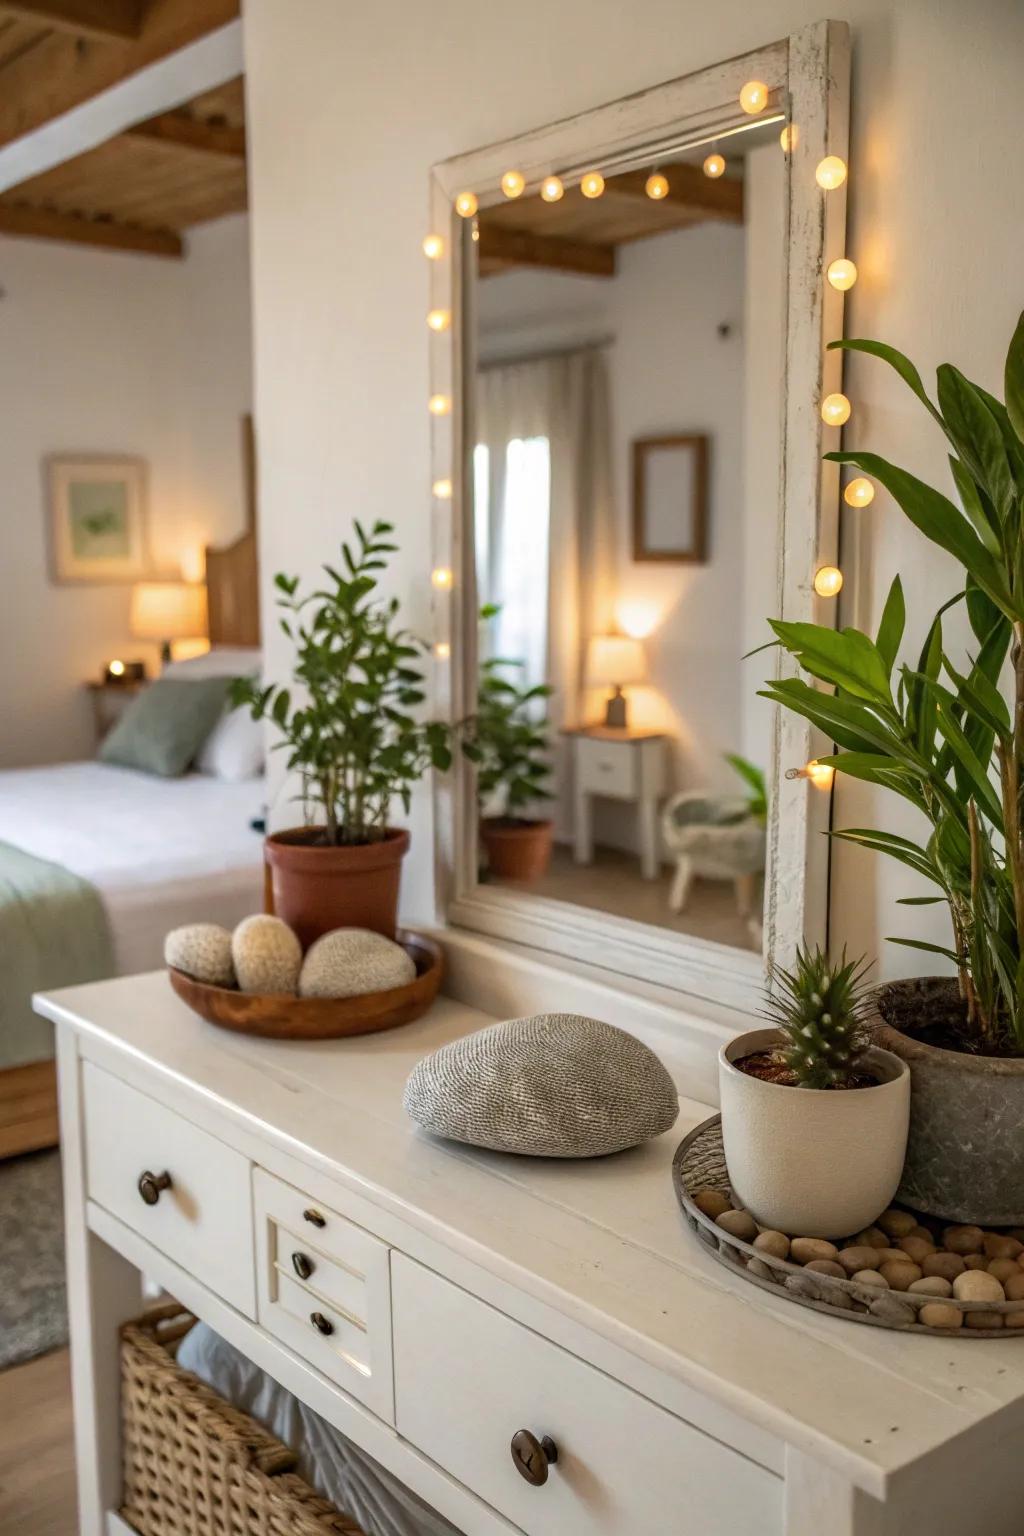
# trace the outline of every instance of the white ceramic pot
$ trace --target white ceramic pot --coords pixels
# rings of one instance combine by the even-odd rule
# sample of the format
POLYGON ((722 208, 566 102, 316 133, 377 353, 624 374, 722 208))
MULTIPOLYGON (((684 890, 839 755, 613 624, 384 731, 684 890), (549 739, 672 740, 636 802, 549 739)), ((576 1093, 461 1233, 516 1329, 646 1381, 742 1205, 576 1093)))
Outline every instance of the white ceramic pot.
POLYGON ((743 1033, 719 1052, 719 1080, 724 1150, 733 1194, 760 1224, 794 1236, 847 1237, 871 1225, 893 1199, 901 1179, 909 1125, 910 1077, 907 1065, 891 1052, 873 1047, 865 1062, 879 1080, 875 1086, 846 1090, 819 1090, 769 1083, 741 1072, 733 1063, 753 1053, 775 1049, 781 1041, 777 1030, 764 1028, 743 1033))

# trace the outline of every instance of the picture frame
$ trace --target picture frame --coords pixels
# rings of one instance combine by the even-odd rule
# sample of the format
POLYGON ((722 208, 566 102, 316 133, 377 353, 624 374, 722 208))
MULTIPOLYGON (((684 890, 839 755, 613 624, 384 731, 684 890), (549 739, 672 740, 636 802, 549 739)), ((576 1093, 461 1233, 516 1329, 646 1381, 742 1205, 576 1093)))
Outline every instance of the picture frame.
POLYGON ((149 542, 146 473, 145 461, 134 457, 56 455, 46 459, 47 510, 51 582, 55 584, 129 584, 153 575, 149 542))
POLYGON ((702 564, 708 560, 708 478, 709 440, 706 434, 679 433, 632 440, 632 510, 633 560, 638 563, 659 562, 702 564))

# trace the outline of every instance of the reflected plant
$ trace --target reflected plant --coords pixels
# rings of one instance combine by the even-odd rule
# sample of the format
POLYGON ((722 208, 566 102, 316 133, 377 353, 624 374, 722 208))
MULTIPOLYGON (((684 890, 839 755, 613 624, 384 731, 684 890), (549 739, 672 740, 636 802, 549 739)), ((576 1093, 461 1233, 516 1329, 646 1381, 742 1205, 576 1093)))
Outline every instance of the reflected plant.
MULTIPOLYGON (((463 753, 476 767, 477 796, 482 808, 498 798, 503 816, 517 821, 536 802, 553 798, 546 784, 552 772, 547 717, 538 719, 538 703, 548 699, 554 690, 545 683, 522 688, 508 673, 524 667, 522 659, 490 657, 481 662, 476 713, 460 723, 460 736, 463 753)), ((485 623, 497 617, 501 605, 487 604, 480 608, 480 619, 485 623)))
POLYGON ((734 770, 744 781, 748 788, 748 814, 763 825, 767 823, 767 787, 765 773, 755 764, 738 754, 728 753, 724 758, 734 770))

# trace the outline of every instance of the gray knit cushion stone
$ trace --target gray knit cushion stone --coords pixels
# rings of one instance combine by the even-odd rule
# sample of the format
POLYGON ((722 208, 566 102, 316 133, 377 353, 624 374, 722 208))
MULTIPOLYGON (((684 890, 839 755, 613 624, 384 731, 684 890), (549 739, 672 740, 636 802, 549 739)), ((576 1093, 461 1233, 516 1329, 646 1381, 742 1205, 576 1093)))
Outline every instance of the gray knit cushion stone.
POLYGON ((495 1024, 442 1047, 418 1063, 408 1079, 403 1100, 407 1113, 428 1132, 489 1149, 528 1155, 569 1158, 597 1156, 622 1150, 668 1131, 680 1110, 675 1088, 666 1068, 648 1047, 634 1037, 604 1022, 573 1014, 541 1014, 495 1024))

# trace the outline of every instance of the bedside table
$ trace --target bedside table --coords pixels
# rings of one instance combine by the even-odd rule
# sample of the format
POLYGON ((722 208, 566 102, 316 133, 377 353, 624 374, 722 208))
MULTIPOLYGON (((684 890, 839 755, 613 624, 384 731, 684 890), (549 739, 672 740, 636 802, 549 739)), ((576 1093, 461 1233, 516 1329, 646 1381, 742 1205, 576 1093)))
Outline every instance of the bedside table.
POLYGON ((587 864, 593 862, 592 796, 601 796, 636 803, 641 849, 641 869, 645 879, 654 879, 658 876, 657 821, 658 802, 666 793, 667 736, 659 732, 591 726, 565 732, 572 741, 574 796, 574 855, 576 863, 587 864))
POLYGON ((101 741, 119 719, 127 706, 147 684, 148 680, 138 682, 116 683, 89 681, 84 685, 90 696, 93 712, 97 744, 101 741))

